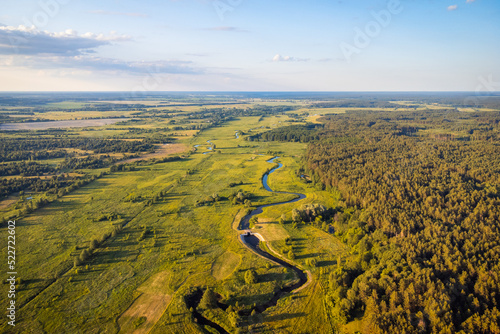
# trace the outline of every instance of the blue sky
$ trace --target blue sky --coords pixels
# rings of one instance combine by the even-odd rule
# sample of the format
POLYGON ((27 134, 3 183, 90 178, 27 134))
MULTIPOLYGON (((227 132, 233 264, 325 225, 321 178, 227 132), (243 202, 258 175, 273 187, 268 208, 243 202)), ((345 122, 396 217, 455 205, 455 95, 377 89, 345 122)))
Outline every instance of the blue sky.
POLYGON ((384 1, 342 0, 289 1, 279 0, 110 0, 106 1, 82 0, 0 0, 0 91, 67 90, 74 91, 308 91, 500 91, 500 0, 392 0, 384 1))

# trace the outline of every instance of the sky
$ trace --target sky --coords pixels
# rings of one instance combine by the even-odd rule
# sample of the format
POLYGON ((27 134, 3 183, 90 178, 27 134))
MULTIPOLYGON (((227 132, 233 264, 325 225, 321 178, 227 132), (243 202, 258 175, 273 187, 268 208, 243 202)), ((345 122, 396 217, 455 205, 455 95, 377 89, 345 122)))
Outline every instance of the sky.
POLYGON ((280 0, 0 0, 0 91, 126 91, 137 92, 160 91, 462 91, 491 92, 500 90, 500 0, 312 0, 308 1, 280 0))

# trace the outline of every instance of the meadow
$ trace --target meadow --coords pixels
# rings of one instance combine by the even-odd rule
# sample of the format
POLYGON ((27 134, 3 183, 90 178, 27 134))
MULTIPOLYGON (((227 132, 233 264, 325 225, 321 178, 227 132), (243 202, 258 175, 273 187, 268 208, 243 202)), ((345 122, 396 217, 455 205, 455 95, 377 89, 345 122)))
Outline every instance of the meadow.
MULTIPOLYGON (((210 104, 205 100, 174 100, 167 103, 152 99, 138 101, 52 102, 30 116, 15 114, 24 108, 2 107, 3 114, 22 117, 24 122, 36 119, 53 121, 88 120, 83 122, 103 122, 100 118, 127 117, 116 124, 86 123, 83 128, 31 131, 0 131, 1 139, 14 143, 27 139, 46 140, 81 138, 93 142, 99 139, 132 143, 152 143, 156 149, 138 152, 123 150, 98 152, 88 147, 63 147, 70 156, 53 156, 37 159, 32 156, 21 161, 46 165, 58 171, 37 175, 6 175, 1 180, 57 179, 62 183, 46 190, 13 190, 0 200, 0 218, 16 220, 17 319, 15 327, 9 326, 5 317, 0 317, 0 331, 9 333, 217 333, 214 328, 195 321, 197 313, 231 333, 330 333, 341 328, 343 332, 354 333, 361 329, 356 320, 340 327, 325 302, 331 273, 337 271, 354 256, 351 249, 321 221, 317 224, 293 222, 293 210, 306 205, 320 204, 332 211, 343 205, 340 191, 309 182, 308 175, 302 175, 307 143, 248 141, 247 137, 284 126, 322 122, 321 116, 343 114, 360 108, 317 107, 315 101, 255 99, 216 99, 210 104), (266 161, 277 156, 284 167, 269 175, 268 184, 273 190, 306 194, 306 198, 298 202, 265 208, 253 224, 253 231, 263 236, 262 248, 311 273, 313 278, 298 292, 288 294, 262 313, 250 310, 267 302, 283 287, 298 281, 295 273, 252 252, 239 241, 239 222, 249 210, 258 206, 290 200, 293 195, 267 192, 262 185, 262 177, 272 166, 266 161), (69 170, 68 160, 81 161, 89 157, 103 160, 102 164, 83 165, 69 170), (78 178, 94 177, 91 182, 72 187, 65 178, 78 178), (205 291, 213 291, 212 306, 205 303, 205 291), (35 201, 48 201, 39 207, 26 210, 35 201), (190 305, 203 294, 202 301, 194 307, 190 305), (256 277, 254 283, 248 280, 249 272, 256 277), (106 104, 116 105, 116 109, 105 109, 106 104), (104 109, 91 111, 94 105, 104 109)), ((3 223, 0 229, 0 245, 5 254, 7 246, 7 227, 3 223)), ((0 293, 0 305, 6 305, 8 284, 3 284, 0 293)), ((421 104, 417 109, 447 109, 445 105, 421 104)), ((381 112, 393 112, 392 108, 371 108, 381 112)), ((5 261, 0 266, 0 272, 8 272, 5 261)), ((14 164, 6 158, 0 166, 14 164)), ((27 123, 12 123, 17 127, 27 123)), ((48 153, 58 152, 51 148, 48 153)))
MULTIPOLYGON (((266 161, 279 153, 288 168, 270 178, 270 182, 300 186, 298 178, 289 171, 297 167, 306 145, 298 143, 258 143, 245 141, 243 136, 237 139, 236 132, 248 134, 277 127, 294 120, 283 114, 266 117, 241 117, 202 131, 172 130, 177 136, 179 149, 161 156, 143 154, 142 158, 129 159, 124 162, 134 166, 133 171, 110 172, 107 168, 81 171, 92 174, 105 173, 90 184, 52 201, 47 206, 25 215, 19 213, 20 202, 28 200, 13 195, 3 201, 2 214, 7 217, 17 216, 17 270, 21 279, 17 287, 18 318, 16 328, 9 327, 3 317, 0 321, 4 332, 113 333, 194 333, 207 331, 194 322, 185 300, 194 288, 212 289, 223 303, 240 312, 267 301, 278 286, 296 280, 295 274, 252 253, 237 240, 239 232, 233 228, 234 223, 248 207, 242 204, 234 204, 228 199, 239 191, 248 194, 253 206, 287 200, 290 195, 269 193, 262 187, 261 177, 270 167, 266 161), (94 240, 99 242, 91 254, 77 266, 75 262, 94 240), (246 284, 244 277, 248 270, 256 271, 259 283, 246 284), (170 155, 182 156, 181 160, 158 163, 158 159, 170 155), (160 192, 161 198, 149 203, 160 192), (206 202, 206 198, 214 198, 218 201, 206 202)), ((253 317, 235 320, 234 313, 216 309, 202 310, 205 317, 219 324, 230 332, 252 328, 262 331, 291 332, 297 324, 315 329, 329 326, 327 321, 312 321, 311 307, 324 313, 319 295, 322 286, 315 282, 301 292, 280 300, 277 306, 253 317)), ((83 137, 125 135, 128 127, 152 130, 166 126, 168 121, 146 121, 139 124, 94 126, 95 131, 65 130, 83 137)), ((43 113, 44 119, 57 120, 69 119, 61 109, 43 113)), ((177 119, 186 123, 183 113, 195 109, 188 106, 182 108, 177 119)), ((83 112, 72 112, 72 120, 89 115, 83 112)), ((23 132, 5 133, 10 139, 22 136, 23 132)), ((324 233, 319 231, 294 231, 298 240, 302 233, 324 233)), ((50 107, 77 107, 77 104, 57 104, 50 107)), ((279 236, 268 236, 274 242, 282 241, 279 236)), ((56 166, 61 159, 46 160, 56 166)), ((103 112, 102 116, 114 116, 114 112, 103 112)), ((188 120, 192 124, 199 124, 200 120, 188 120)), ((273 217, 272 212, 261 216, 273 217)), ((2 292, 2 304, 6 295, 2 292)))

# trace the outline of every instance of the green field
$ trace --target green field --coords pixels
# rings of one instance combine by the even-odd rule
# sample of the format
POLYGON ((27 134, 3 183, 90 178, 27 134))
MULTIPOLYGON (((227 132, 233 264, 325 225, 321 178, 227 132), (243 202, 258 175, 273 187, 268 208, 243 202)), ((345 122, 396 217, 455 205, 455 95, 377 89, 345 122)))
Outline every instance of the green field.
MULTIPOLYGON (((223 106, 219 100, 200 106, 198 101, 171 101, 182 106, 161 105, 159 100, 49 103, 32 116, 19 115, 27 119, 64 120, 126 116, 132 120, 108 126, 42 131, 0 132, 1 138, 9 143, 65 140, 73 146, 47 149, 48 154, 62 150, 67 155, 35 157, 35 150, 26 158, 6 158, 0 165, 9 174, 2 177, 4 182, 18 182, 39 178, 46 185, 59 178, 61 185, 10 190, 0 201, 0 218, 16 220, 16 327, 8 326, 6 317, 0 318, 0 331, 10 333, 213 333, 216 329, 195 322, 196 312, 231 333, 330 333, 340 328, 345 334, 361 331, 361 323, 356 319, 342 326, 331 315, 324 298, 329 292, 330 274, 356 255, 349 246, 327 227, 333 220, 315 222, 292 222, 293 210, 308 205, 322 205, 333 210, 345 204, 338 190, 323 187, 302 174, 307 144, 296 141, 251 141, 252 136, 288 125, 322 122, 321 116, 349 113, 360 108, 314 107, 314 102, 258 99, 242 99, 223 106), (295 273, 252 252, 239 241, 238 224, 246 212, 261 205, 291 200, 295 195, 267 192, 262 185, 262 176, 275 165, 266 162, 277 155, 284 167, 269 175, 268 184, 274 191, 306 194, 306 198, 298 202, 266 207, 252 224, 253 230, 264 238, 261 248, 310 273, 312 278, 297 293, 286 293, 262 313, 250 311, 272 299, 275 293, 299 280, 295 273), (139 151, 89 147, 69 142, 74 137, 90 143, 152 143, 153 147, 139 151), (187 301, 199 291, 212 290, 220 306, 210 307, 201 305, 191 310, 187 301), (22 162, 41 166, 47 170, 30 175, 9 172, 8 168, 22 162), (125 110, 82 110, 107 103, 122 106, 125 110), (103 164, 79 166, 78 161, 103 158, 103 164), (72 188, 66 183, 91 177, 92 181, 72 188), (30 201, 45 201, 45 205, 33 209, 30 201), (248 273, 256 274, 256 282, 248 283, 248 273)), ((461 136, 467 134, 459 127, 447 129, 421 128, 420 135, 424 137, 447 134, 461 136)), ((2 224, 0 246, 7 253, 7 227, 2 224)), ((451 108, 446 105, 421 103, 418 110, 451 108)), ((3 284, 0 293, 0 305, 6 305, 9 284, 3 284)), ((393 107, 369 109, 381 113, 394 111, 393 107)), ((5 260, 0 267, 1 272, 9 272, 5 260)), ((409 121, 400 120, 405 126, 420 126, 409 121)), ((410 101, 398 104, 415 104, 410 101)))
MULTIPOLYGON (((305 186, 293 172, 298 166, 306 145, 298 143, 281 143, 249 142, 235 136, 236 131, 251 134, 292 122, 286 114, 266 117, 242 117, 203 131, 171 130, 188 147, 200 146, 179 161, 135 164, 135 170, 107 173, 97 180, 54 201, 47 206, 27 215, 18 213, 22 198, 12 205, 15 196, 6 200, 1 212, 8 217, 16 216, 17 270, 22 281, 17 287, 18 318, 15 330, 6 325, 5 318, 0 319, 4 332, 37 332, 80 333, 86 332, 189 333, 204 332, 194 321, 183 299, 193 287, 212 288, 226 304, 242 310, 267 301, 278 284, 285 284, 296 279, 294 274, 255 255, 238 242, 238 233, 232 226, 236 215, 246 208, 241 204, 234 205, 226 198, 238 191, 251 194, 252 206, 288 200, 290 195, 269 193, 261 185, 261 176, 271 167, 266 161, 278 153, 286 167, 270 177, 270 185, 278 190, 304 191, 309 197, 306 201, 331 205, 336 201, 305 186), (75 267, 74 262, 92 242, 112 233, 83 263, 75 267), (258 283, 251 285, 245 284, 244 273, 254 269, 260 279, 258 283), (197 207, 196 203, 216 194, 223 200, 197 207), (165 196, 151 205, 145 201, 163 191, 165 196), (216 147, 211 154, 208 148, 212 143, 216 147), (128 201, 132 195, 143 200, 128 201), (113 232, 116 226, 123 226, 119 232, 113 232)), ((279 300, 278 305, 257 316, 239 320, 240 329, 259 328, 264 331, 291 332, 297 324, 311 330, 329 331, 330 326, 322 306, 320 281, 315 281, 301 292, 279 300), (324 318, 318 318, 307 310, 322 313, 324 318)), ((75 129, 70 132, 83 137, 109 137, 128 134, 126 128, 155 129, 168 126, 167 121, 145 119, 142 123, 125 126, 112 125, 90 131, 75 129)), ((298 239, 314 238, 313 244, 304 244, 298 257, 307 257, 308 249, 332 237, 318 230, 305 228, 288 232, 298 239)), ((217 309, 203 311, 204 316, 232 332, 237 330, 230 313, 217 309)), ((57 120, 96 116, 92 112, 71 113, 71 117, 62 111, 44 112, 43 118, 57 120)), ((267 209, 260 218, 275 218, 282 213, 290 215, 293 204, 267 209)), ((279 250, 283 236, 269 236, 271 245, 279 250)), ((77 108, 78 104, 55 104, 54 108, 77 108)), ((334 240, 334 246, 328 246, 328 251, 343 252, 334 240)), ((104 118, 115 116, 114 111, 99 114, 104 118)), ((62 159, 52 159, 45 162, 56 166, 62 159)), ((105 170, 86 170, 94 174, 105 170)), ((198 120, 190 120, 190 124, 200 124, 198 120)), ((259 224, 257 230, 267 230, 259 224)))

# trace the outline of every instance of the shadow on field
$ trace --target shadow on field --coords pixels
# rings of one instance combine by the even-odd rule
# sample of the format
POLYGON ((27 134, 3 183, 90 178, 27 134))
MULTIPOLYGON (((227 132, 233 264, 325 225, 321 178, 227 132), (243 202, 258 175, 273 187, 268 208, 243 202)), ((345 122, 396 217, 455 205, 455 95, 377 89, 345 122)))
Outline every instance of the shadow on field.
POLYGON ((164 197, 168 199, 172 199, 177 198, 184 197, 188 194, 184 192, 168 192, 164 197))
POLYGON ((326 260, 324 261, 318 261, 317 266, 320 267, 331 266, 336 264, 338 262, 334 260, 326 260))
POLYGON ((132 238, 128 240, 114 240, 112 244, 114 246, 112 247, 124 248, 130 246, 137 245, 137 243, 136 239, 132 239, 132 238))
POLYGON ((124 249, 120 249, 118 250, 101 250, 98 255, 99 261, 97 262, 104 264, 104 263, 109 264, 123 262, 131 255, 137 255, 136 252, 126 251, 122 250, 124 249))
POLYGON ((63 201, 59 199, 43 207, 44 208, 36 213, 42 216, 53 215, 60 215, 62 211, 63 212, 68 212, 74 209, 74 205, 73 200, 69 200, 67 199, 63 201))
MULTIPOLYGON (((43 224, 43 222, 39 220, 38 222, 33 221, 29 222, 28 222, 24 219, 22 220, 16 220, 16 225, 17 227, 26 226, 32 226, 39 225, 43 224)), ((5 226, 7 226, 6 224, 5 226)))
POLYGON ((48 280, 46 279, 32 278, 34 279, 29 279, 23 280, 26 285, 42 282, 44 282, 48 280))
POLYGON ((299 259, 313 258, 318 257, 322 255, 322 253, 308 253, 310 254, 297 255, 296 258, 299 259))
POLYGON ((299 252, 305 249, 306 249, 306 247, 301 245, 294 245, 293 248, 294 251, 299 251, 299 252))
POLYGON ((270 300, 274 297, 275 293, 270 292, 272 293, 260 294, 254 294, 250 296, 242 296, 237 298, 239 303, 239 304, 250 305, 256 301, 258 305, 259 304, 270 300))
POLYGON ((270 197, 271 196, 257 196, 255 195, 250 198, 250 200, 253 202, 257 202, 259 203, 266 199, 270 197))
POLYGON ((264 274, 259 274, 258 277, 258 282, 261 283, 271 282, 279 280, 283 280, 286 279, 286 275, 280 274, 271 273, 268 273, 264 274))
POLYGON ((307 240, 305 239, 307 238, 295 238, 294 236, 293 241, 296 242, 300 243, 307 240))

